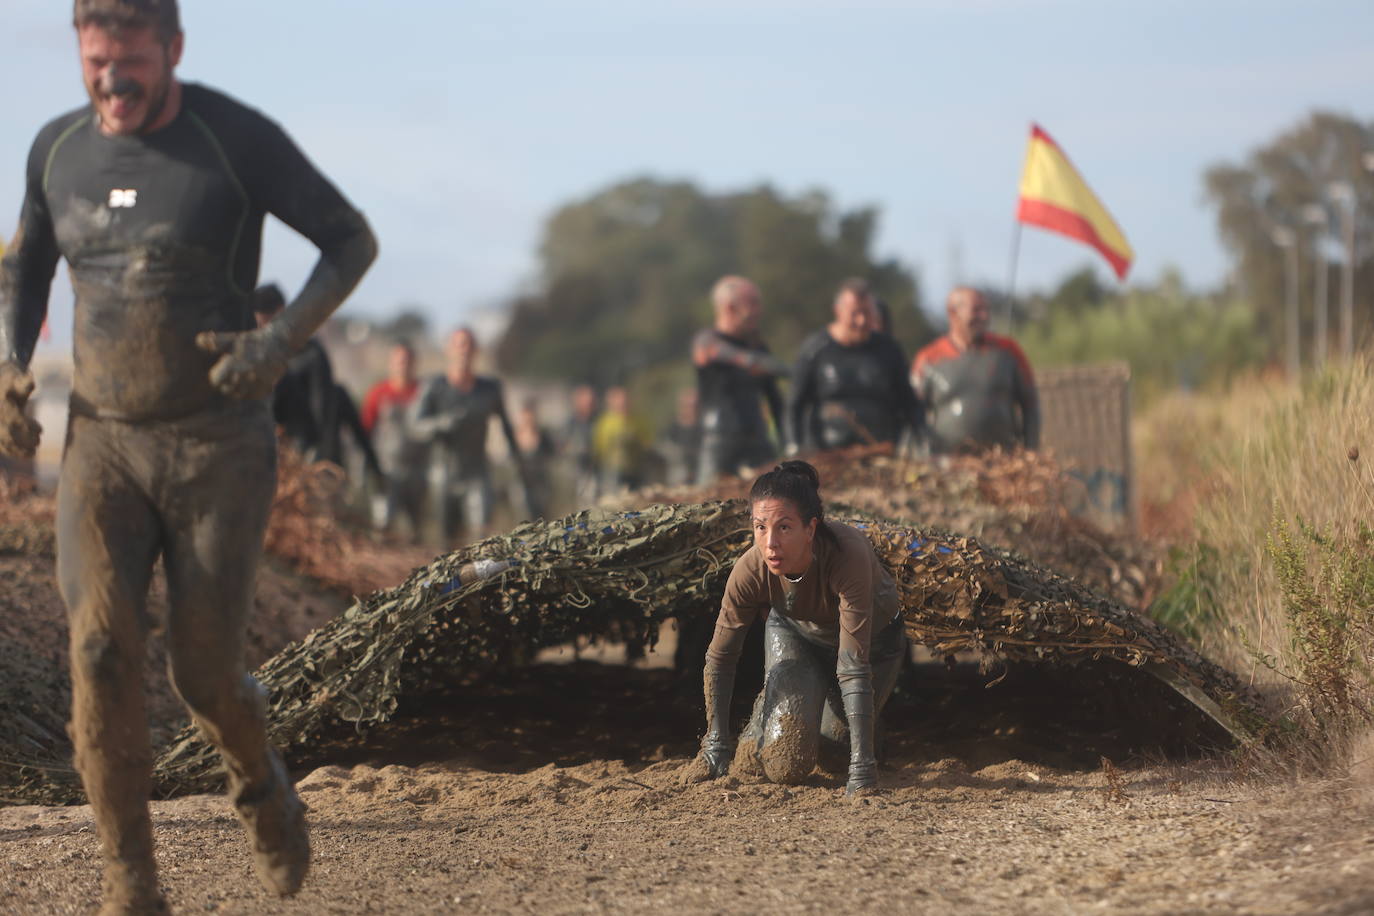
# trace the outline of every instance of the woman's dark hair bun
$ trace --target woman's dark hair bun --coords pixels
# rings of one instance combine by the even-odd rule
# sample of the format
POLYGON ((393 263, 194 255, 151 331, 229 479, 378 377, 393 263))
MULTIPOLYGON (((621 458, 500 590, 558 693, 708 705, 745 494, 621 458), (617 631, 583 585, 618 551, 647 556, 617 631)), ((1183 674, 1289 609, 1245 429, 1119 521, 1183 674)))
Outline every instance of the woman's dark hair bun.
POLYGON ((808 462, 798 459, 784 461, 777 466, 777 470, 787 473, 798 475, 806 479, 814 489, 819 490, 820 483, 819 474, 816 468, 808 462))

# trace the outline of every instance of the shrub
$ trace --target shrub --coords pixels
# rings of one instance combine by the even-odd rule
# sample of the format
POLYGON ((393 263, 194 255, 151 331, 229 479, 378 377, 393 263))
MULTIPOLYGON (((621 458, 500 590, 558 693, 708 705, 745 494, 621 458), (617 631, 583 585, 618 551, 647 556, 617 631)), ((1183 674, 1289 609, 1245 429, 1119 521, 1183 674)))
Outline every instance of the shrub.
POLYGON ((1285 659, 1263 658, 1264 664, 1295 683, 1312 735, 1328 745, 1339 746, 1355 727, 1374 722, 1370 712, 1370 697, 1374 690, 1369 667, 1370 650, 1374 647, 1371 602, 1374 597, 1374 533, 1364 522, 1355 522, 1353 529, 1339 534, 1334 530, 1319 531, 1299 518, 1294 526, 1277 516, 1267 546, 1281 593, 1288 635, 1288 651, 1285 659))

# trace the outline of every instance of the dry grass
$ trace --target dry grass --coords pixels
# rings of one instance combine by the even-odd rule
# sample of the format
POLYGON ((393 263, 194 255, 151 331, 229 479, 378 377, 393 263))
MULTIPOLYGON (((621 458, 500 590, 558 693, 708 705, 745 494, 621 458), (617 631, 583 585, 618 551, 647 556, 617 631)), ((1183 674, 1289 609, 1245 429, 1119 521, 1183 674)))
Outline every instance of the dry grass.
POLYGON ((327 462, 306 463, 284 440, 279 442, 277 489, 265 537, 265 550, 300 573, 345 594, 361 595, 402 582, 413 569, 430 561, 432 553, 421 548, 382 542, 374 537, 344 525, 339 519, 338 509, 345 480, 341 469, 327 462))
POLYGON ((1142 517, 1180 545, 1178 557, 1183 577, 1206 585, 1188 594, 1195 616, 1193 629, 1207 652, 1245 675, 1319 730, 1331 724, 1333 696, 1354 722, 1369 690, 1369 612, 1358 582, 1372 557, 1366 525, 1374 519, 1374 475, 1368 465, 1374 454, 1374 365, 1364 361, 1309 376, 1299 387, 1271 378, 1251 378, 1219 397, 1172 395, 1143 417, 1137 429, 1141 492, 1147 501, 1142 517))

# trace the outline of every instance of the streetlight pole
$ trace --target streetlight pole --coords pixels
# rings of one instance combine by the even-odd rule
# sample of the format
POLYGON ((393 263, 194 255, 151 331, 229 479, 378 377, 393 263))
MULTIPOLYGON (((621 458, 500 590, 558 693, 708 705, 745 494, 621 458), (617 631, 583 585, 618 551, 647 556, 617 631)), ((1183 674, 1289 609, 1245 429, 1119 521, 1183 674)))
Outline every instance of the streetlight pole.
POLYGON ((1342 209, 1342 224, 1346 253, 1341 276, 1341 303, 1340 330, 1342 358, 1349 362, 1353 357, 1353 283, 1355 252, 1355 213, 1356 197, 1354 187, 1348 182, 1336 181, 1328 184, 1328 193, 1331 199, 1346 204, 1342 209))
POLYGON ((1323 245, 1330 227, 1326 208, 1319 204, 1309 204, 1302 208, 1303 219, 1318 229, 1314 240, 1315 282, 1313 305, 1314 322, 1313 327, 1313 366, 1319 370, 1326 361, 1329 332, 1328 327, 1328 268, 1323 245))
POLYGON ((1271 230, 1271 238, 1277 247, 1286 249, 1285 272, 1287 327, 1286 356, 1289 378, 1294 382, 1298 381, 1300 370, 1300 335, 1298 297, 1298 257, 1296 233, 1291 228, 1284 226, 1274 226, 1271 230))

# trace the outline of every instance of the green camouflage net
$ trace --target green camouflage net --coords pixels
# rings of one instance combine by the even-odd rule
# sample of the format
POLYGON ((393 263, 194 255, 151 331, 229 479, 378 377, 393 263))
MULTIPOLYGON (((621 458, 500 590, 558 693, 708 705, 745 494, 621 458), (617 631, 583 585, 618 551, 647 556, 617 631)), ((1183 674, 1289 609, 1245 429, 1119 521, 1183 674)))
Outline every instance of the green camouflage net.
MULTIPOLYGON (((556 521, 533 523, 440 557, 396 587, 357 601, 347 612, 274 657, 257 672, 270 697, 270 736, 290 759, 306 759, 322 742, 339 740, 392 717, 400 700, 442 694, 505 661, 517 661, 540 649, 584 638, 634 638, 652 642, 660 621, 715 615, 732 563, 750 544, 746 502, 737 500, 625 510, 586 510, 556 521), (473 563, 504 560, 512 565, 487 579, 474 576, 473 563)), ((972 652, 986 664, 999 660, 1068 664, 1084 659, 1104 659, 1145 668, 1166 682, 1234 734, 1256 729, 1264 722, 1256 701, 1231 674, 1208 661, 1158 624, 1043 568, 968 538, 864 518, 849 520, 863 529, 897 581, 911 639, 942 653, 972 652)), ((160 755, 155 772, 160 793, 205 791, 220 783, 218 755, 188 728, 160 755)))

